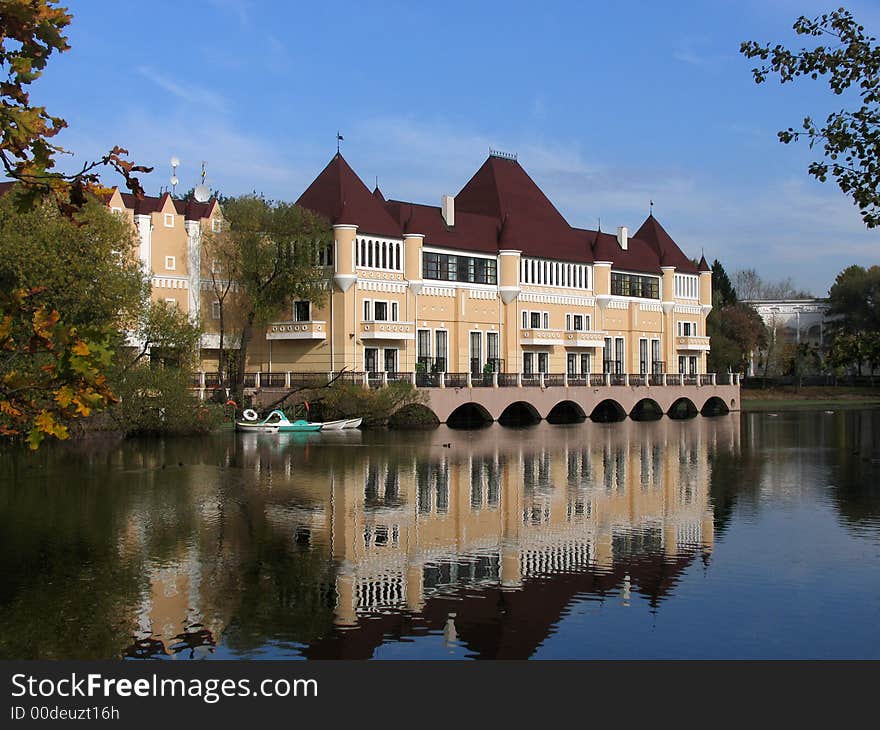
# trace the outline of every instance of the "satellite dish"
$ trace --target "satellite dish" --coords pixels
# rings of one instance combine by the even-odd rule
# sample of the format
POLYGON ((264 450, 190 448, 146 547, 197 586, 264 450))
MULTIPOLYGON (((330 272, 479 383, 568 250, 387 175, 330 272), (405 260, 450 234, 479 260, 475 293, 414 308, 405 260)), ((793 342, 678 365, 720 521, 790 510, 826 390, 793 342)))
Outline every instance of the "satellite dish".
POLYGON ((197 202, 207 202, 210 198, 210 190, 207 185, 201 184, 196 186, 194 190, 194 197, 197 202))

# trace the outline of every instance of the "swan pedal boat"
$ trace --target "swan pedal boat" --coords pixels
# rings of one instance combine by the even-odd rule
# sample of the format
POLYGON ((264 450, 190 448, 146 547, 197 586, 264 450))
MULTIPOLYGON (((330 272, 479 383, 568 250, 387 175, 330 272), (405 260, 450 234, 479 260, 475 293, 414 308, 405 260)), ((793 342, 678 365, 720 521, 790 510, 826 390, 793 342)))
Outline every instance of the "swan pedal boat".
POLYGON ((322 429, 323 423, 313 423, 303 420, 290 421, 282 411, 275 409, 266 418, 261 421, 254 419, 250 420, 236 421, 236 429, 243 432, 269 433, 286 432, 316 432, 322 429))

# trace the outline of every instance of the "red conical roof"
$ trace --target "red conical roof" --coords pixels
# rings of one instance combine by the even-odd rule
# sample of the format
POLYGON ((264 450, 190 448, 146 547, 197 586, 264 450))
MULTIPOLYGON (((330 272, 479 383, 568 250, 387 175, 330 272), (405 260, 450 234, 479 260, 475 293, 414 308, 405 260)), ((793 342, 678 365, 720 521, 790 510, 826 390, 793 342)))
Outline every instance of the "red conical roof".
POLYGON ((357 225, 360 233, 368 233, 393 237, 401 237, 402 233, 401 228, 385 209, 383 203, 375 197, 338 152, 295 203, 309 209, 329 219, 332 224, 346 224, 357 225))
POLYGON ((633 237, 649 242, 659 256, 660 266, 673 266, 681 273, 698 273, 695 265, 681 250, 653 215, 651 213, 633 237))

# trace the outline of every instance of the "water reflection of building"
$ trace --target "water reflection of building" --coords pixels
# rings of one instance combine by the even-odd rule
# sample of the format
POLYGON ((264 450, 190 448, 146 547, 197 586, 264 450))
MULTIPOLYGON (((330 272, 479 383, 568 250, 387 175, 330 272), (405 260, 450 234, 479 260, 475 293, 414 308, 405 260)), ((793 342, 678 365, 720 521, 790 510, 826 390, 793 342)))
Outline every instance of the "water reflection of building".
MULTIPOLYGON (((165 652, 178 650, 200 640, 187 635, 205 629, 216 642, 236 615, 243 552, 255 551, 254 522, 262 535, 324 562, 315 586, 298 588, 316 593, 329 614, 327 628, 308 637, 301 652, 310 657, 370 657, 386 637, 437 633, 483 657, 522 657, 531 655, 578 596, 591 595, 628 604, 640 599, 658 607, 693 560, 710 556, 713 540, 709 453, 716 449, 738 450, 739 418, 724 417, 693 422, 663 421, 517 431, 495 427, 471 433, 451 445, 364 444, 340 451, 306 440, 237 440, 233 447, 241 470, 234 479, 248 483, 236 500, 247 503, 246 526, 232 525, 241 505, 209 520, 195 547, 191 545, 154 574, 142 608, 143 630, 161 638, 165 652), (223 530, 225 543, 219 556, 211 553, 211 530, 223 530)), ((264 575, 265 601, 274 600, 278 588, 264 575)))

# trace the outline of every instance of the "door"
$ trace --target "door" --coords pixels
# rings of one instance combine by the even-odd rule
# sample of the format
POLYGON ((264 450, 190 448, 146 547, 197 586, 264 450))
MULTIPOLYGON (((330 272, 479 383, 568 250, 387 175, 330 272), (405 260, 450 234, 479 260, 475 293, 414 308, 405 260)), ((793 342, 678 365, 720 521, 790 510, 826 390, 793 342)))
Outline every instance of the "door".
POLYGON ((538 371, 545 374, 549 372, 549 353, 545 352, 538 352, 538 371))
POLYGON ((689 359, 689 374, 693 376, 697 374, 697 356, 689 356, 688 361, 689 359))
POLYGON ((567 373, 569 376, 573 376, 577 375, 577 362, 578 356, 574 353, 568 353, 567 356, 567 373))
POLYGON ((489 332, 486 334, 487 354, 487 361, 492 367, 493 372, 501 372, 501 363, 499 353, 499 332, 489 332))
POLYGON ((397 372, 397 348, 386 348, 384 351, 384 368, 385 372, 397 372))
POLYGON ((472 375, 477 375, 482 373, 482 332, 470 332, 470 370, 472 375))
POLYGON ((417 337, 417 365, 425 372, 431 372, 430 361, 430 330, 418 330, 417 337))
POLYGON ((614 372, 617 374, 622 374, 625 372, 624 365, 624 339, 622 338, 615 338, 615 355, 614 372))
POLYGON ((369 373, 376 372, 378 368, 377 364, 378 360, 378 348, 365 348, 364 353, 364 370, 369 373))
POLYGON ((639 339, 640 365, 640 374, 645 375, 648 371, 648 339, 639 339))
POLYGON ((580 356, 580 360, 581 374, 585 376, 589 375, 591 372, 591 355, 588 353, 582 353, 580 356))
POLYGON ((659 374, 663 372, 663 365, 661 361, 662 359, 660 353, 660 339, 654 339, 651 341, 652 355, 652 372, 655 374, 659 374))
POLYGON ((530 376, 534 374, 534 353, 530 352, 523 352, 523 375, 530 376))
POLYGON ((437 372, 447 372, 447 340, 448 332, 441 330, 435 331, 435 367, 437 372))
POLYGON ((608 373, 612 372, 613 355, 612 348, 612 338, 604 338, 603 361, 603 373, 608 373))
POLYGON ((678 356, 678 372, 681 374, 686 374, 686 356, 678 356))

